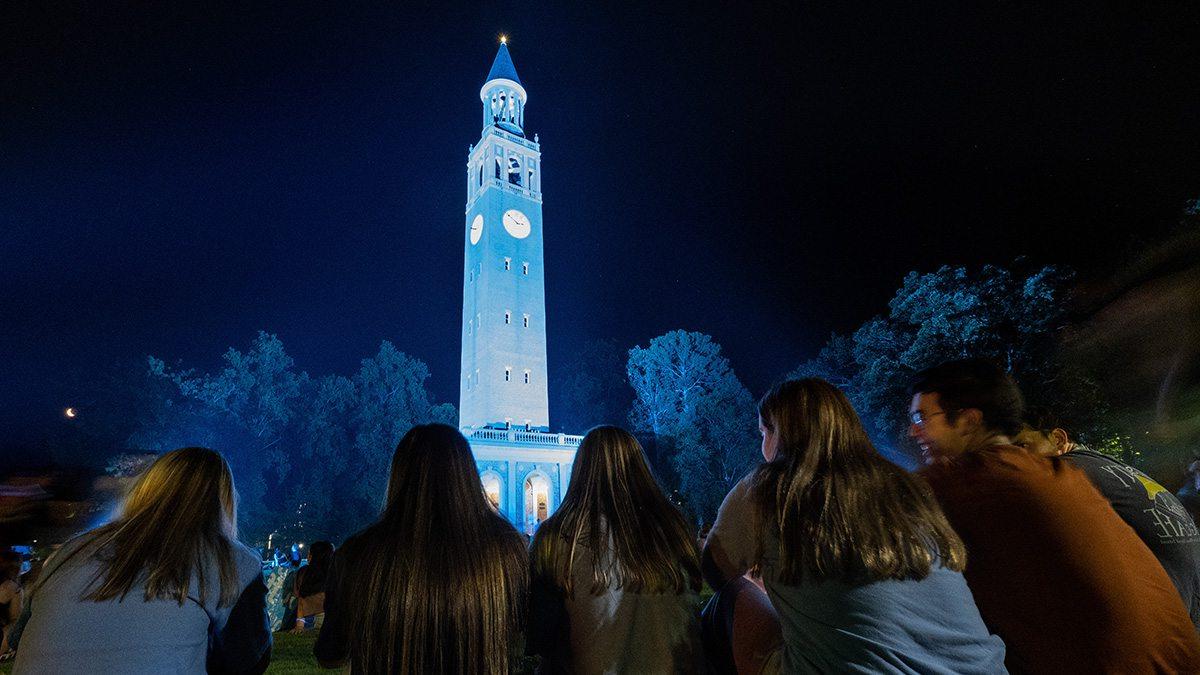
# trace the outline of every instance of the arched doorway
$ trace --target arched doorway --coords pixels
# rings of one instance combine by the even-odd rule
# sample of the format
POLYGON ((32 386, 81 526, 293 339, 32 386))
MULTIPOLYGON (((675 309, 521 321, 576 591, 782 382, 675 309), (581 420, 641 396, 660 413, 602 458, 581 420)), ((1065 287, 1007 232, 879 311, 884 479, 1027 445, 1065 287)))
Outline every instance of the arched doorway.
POLYGON ((498 474, 491 471, 487 471, 481 475, 481 481, 484 493, 488 501, 497 512, 501 511, 503 489, 501 480, 498 474))
POLYGON ((544 474, 538 473, 533 473, 526 479, 524 487, 525 503, 525 520, 527 532, 531 534, 534 528, 549 516, 550 498, 550 482, 544 474))

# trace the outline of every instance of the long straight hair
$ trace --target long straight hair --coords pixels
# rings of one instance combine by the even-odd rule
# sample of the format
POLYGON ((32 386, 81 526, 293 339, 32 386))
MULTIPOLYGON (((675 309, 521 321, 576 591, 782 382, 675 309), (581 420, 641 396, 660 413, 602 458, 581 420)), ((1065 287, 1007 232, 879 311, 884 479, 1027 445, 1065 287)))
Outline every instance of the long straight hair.
POLYGON ((507 674, 522 625, 528 582, 527 557, 524 541, 514 528, 490 507, 482 488, 473 455, 465 438, 456 429, 438 423, 413 427, 398 444, 393 457, 385 507, 380 519, 359 535, 362 557, 356 559, 355 582, 346 606, 352 608, 352 663, 368 672, 507 674))
POLYGON ((699 591, 700 577, 696 540, 679 510, 669 502, 652 475, 640 443, 625 430, 611 426, 600 426, 588 431, 578 449, 568 490, 557 512, 540 525, 532 547, 534 573, 550 579, 572 597, 575 591, 572 573, 579 545, 587 546, 592 555, 590 594, 599 596, 610 589, 621 588, 629 592, 679 594, 689 588, 699 591))
POLYGON ((966 558, 965 547, 948 522, 924 481, 892 464, 876 451, 848 399, 839 389, 821 379, 801 379, 778 384, 764 396, 759 405, 760 422, 779 437, 775 460, 760 466, 753 479, 753 494, 760 508, 759 541, 766 541, 767 528, 776 528, 780 545, 780 580, 785 583, 834 579, 850 582, 867 582, 888 579, 921 579, 929 574, 935 561, 948 569, 962 571, 966 558))
MULTIPOLYGON (((231 544, 236 538, 236 493, 230 468, 220 454, 207 448, 187 447, 165 453, 140 475, 126 498, 118 518, 84 536, 84 541, 53 569, 58 570, 76 555, 91 555, 100 561, 100 568, 84 598, 96 601, 123 600, 136 584, 144 580, 143 600, 172 599, 182 605, 191 593, 194 578, 201 603, 206 602, 215 580, 219 586, 218 605, 232 606, 240 592, 231 544), (217 579, 211 579, 209 572, 215 563, 217 579)), ((39 580, 39 587, 53 577, 53 570, 39 580)))

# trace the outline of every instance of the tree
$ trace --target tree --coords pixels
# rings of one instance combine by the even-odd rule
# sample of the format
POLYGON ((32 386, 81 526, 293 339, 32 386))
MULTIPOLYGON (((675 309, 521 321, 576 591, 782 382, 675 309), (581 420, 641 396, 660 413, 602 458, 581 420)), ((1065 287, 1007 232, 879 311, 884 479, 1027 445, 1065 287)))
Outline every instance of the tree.
POLYGON ((629 418, 635 430, 652 435, 656 451, 656 465, 699 522, 710 521, 724 496, 737 480, 748 471, 755 461, 754 406, 752 399, 711 337, 701 333, 676 330, 655 338, 645 348, 637 346, 630 350, 626 373, 636 398, 629 418))
POLYGON ((555 388, 558 400, 555 406, 558 428, 571 433, 580 433, 597 424, 618 424, 627 419, 634 395, 624 374, 626 353, 611 340, 593 340, 585 343, 580 350, 572 354, 563 365, 565 376, 555 388))
POLYGON ((412 425, 432 422, 457 423, 452 405, 432 405, 425 383, 430 374, 426 363, 397 350, 391 342, 383 341, 375 357, 362 360, 359 370, 351 380, 355 401, 349 424, 354 430, 353 445, 360 472, 359 488, 380 504, 387 483, 390 463, 397 442, 412 425))
POLYGON ((159 387, 130 442, 130 446, 158 453, 185 445, 203 445, 221 451, 230 463, 240 495, 239 518, 247 535, 262 538, 272 532, 288 532, 299 538, 339 538, 362 526, 379 511, 394 445, 413 424, 436 421, 455 424, 457 415, 453 405, 432 403, 426 385, 428 366, 384 341, 375 356, 363 360, 354 376, 328 375, 315 380, 298 370, 277 336, 261 332, 245 352, 230 348, 224 355, 222 368, 212 373, 170 368, 160 359, 148 357, 150 380, 159 387))
POLYGON ((308 374, 294 370, 294 361, 287 353, 277 336, 260 331, 245 353, 230 347, 223 356, 224 365, 217 373, 207 374, 189 370, 169 370, 163 361, 150 356, 149 362, 151 374, 174 383, 182 400, 178 408, 169 402, 163 406, 167 424, 158 428, 163 435, 155 438, 143 433, 138 438, 151 449, 161 451, 182 445, 206 445, 222 451, 234 472, 240 497, 239 516, 252 532, 259 532, 281 516, 279 495, 268 495, 271 488, 278 488, 291 469, 291 456, 297 445, 294 433, 302 393, 309 385, 308 374), (179 439, 180 432, 190 434, 189 438, 179 439))
POLYGON ((815 376, 827 379, 845 390, 881 451, 902 464, 914 465, 912 454, 904 451, 903 433, 907 428, 907 387, 917 371, 953 358, 990 357, 1014 374, 1031 400, 1078 414, 1085 437, 1103 417, 1104 407, 1085 376, 1058 357, 1056 338, 1068 323, 1068 292, 1073 273, 1053 265, 1021 274, 990 265, 973 274, 963 267, 944 266, 932 274, 909 273, 888 306, 889 313, 870 319, 849 336, 834 335, 817 356, 794 370, 792 377, 815 376))

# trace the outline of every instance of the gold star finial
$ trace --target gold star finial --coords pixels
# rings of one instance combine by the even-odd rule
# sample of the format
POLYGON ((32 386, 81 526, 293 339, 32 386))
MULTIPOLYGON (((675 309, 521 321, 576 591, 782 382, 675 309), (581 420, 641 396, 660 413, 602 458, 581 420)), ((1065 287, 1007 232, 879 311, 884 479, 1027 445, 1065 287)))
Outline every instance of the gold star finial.
POLYGON ((500 41, 501 45, 506 45, 507 40, 507 36, 502 34, 500 37, 500 41))

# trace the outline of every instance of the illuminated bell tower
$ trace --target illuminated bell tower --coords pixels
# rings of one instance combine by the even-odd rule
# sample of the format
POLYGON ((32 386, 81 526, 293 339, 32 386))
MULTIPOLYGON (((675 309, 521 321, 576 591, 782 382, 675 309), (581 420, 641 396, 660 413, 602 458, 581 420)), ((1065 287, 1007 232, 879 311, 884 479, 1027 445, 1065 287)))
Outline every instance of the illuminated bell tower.
POLYGON ((547 355, 542 226, 541 159, 538 141, 526 138, 523 122, 527 97, 503 39, 480 93, 482 105, 482 131, 480 140, 469 151, 466 174, 465 240, 460 397, 460 426, 464 429, 501 428, 548 431, 547 355))

